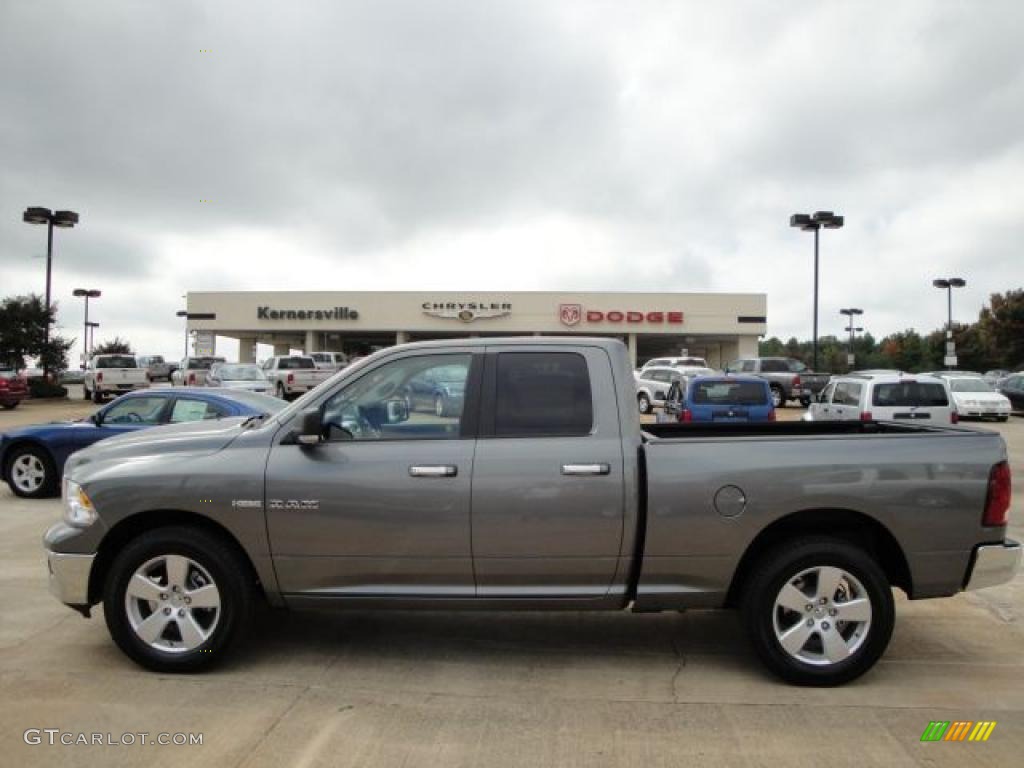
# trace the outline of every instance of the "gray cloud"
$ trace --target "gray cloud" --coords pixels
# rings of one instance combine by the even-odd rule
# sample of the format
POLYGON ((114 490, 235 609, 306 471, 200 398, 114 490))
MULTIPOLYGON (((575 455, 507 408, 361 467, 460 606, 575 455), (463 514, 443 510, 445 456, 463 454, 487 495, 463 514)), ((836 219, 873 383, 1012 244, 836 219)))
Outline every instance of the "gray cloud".
POLYGON ((937 326, 930 283, 934 270, 964 271, 970 286, 958 300, 967 320, 991 292, 1024 284, 1017 248, 1024 167, 1024 9, 1009 0, 977 8, 948 2, 789 4, 461 2, 313 3, 108 2, 102 5, 45 0, 0 8, 0 157, 0 282, 5 293, 39 288, 43 232, 19 222, 25 205, 69 206, 83 214, 80 228, 58 234, 58 278, 65 289, 75 281, 103 282, 107 318, 164 353, 177 348, 174 305, 183 289, 337 286, 349 288, 503 288, 767 291, 772 334, 808 334, 810 239, 785 225, 793 211, 833 208, 847 215, 847 227, 823 240, 822 320, 844 304, 864 305, 877 335, 910 325, 937 326), (142 317, 141 300, 160 308, 142 317))

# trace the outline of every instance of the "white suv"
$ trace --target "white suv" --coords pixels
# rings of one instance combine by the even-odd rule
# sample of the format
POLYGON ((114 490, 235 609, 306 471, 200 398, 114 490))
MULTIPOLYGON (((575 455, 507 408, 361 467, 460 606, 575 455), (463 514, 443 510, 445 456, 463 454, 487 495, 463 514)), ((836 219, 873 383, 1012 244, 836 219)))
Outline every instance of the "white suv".
POLYGON ((656 358, 648 361, 641 367, 640 371, 642 372, 651 367, 691 367, 708 368, 707 363, 704 358, 688 356, 682 357, 666 357, 656 358))
POLYGON ((897 373, 880 374, 835 376, 822 392, 816 401, 812 402, 803 418, 808 421, 909 421, 928 424, 954 424, 959 422, 947 382, 934 376, 897 373))

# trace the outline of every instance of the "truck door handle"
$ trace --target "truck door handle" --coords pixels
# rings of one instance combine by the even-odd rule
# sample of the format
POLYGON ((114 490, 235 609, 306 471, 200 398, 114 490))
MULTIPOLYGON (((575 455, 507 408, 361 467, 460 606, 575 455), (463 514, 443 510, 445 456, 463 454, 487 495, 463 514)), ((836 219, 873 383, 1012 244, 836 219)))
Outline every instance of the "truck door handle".
POLYGON ((581 463, 579 464, 563 464, 561 467, 561 474, 566 475, 578 476, 587 475, 606 475, 610 474, 610 465, 606 463, 581 463))
POLYGON ((422 477, 426 478, 439 477, 453 477, 457 475, 457 466, 451 465, 414 465, 409 467, 409 474, 413 477, 422 477))

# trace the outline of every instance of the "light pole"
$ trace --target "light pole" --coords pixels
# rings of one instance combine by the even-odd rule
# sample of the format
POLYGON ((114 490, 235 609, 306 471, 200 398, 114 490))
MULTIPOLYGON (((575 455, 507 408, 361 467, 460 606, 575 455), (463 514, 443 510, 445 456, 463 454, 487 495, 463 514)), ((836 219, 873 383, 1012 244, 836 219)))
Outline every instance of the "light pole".
POLYGON ((101 291, 97 289, 86 289, 78 288, 73 291, 74 296, 84 298, 84 319, 83 350, 83 361, 82 368, 85 368, 89 353, 89 346, 88 342, 89 330, 89 298, 97 298, 101 296, 101 291))
MULTIPOLYGON (((23 213, 23 221, 27 223, 47 225, 47 259, 45 304, 48 315, 45 327, 45 341, 48 347, 51 320, 49 313, 51 306, 51 281, 52 267, 53 227, 70 228, 79 222, 79 215, 72 211, 64 210, 54 212, 44 207, 28 207, 23 213)), ((44 374, 48 375, 48 363, 44 368, 44 374)))
POLYGON ((814 278, 813 343, 813 370, 818 370, 818 307, 819 285, 819 230, 823 227, 829 229, 838 229, 844 225, 844 217, 836 215, 830 211, 818 211, 812 215, 796 213, 790 216, 790 226, 799 228, 804 231, 814 231, 814 278))
POLYGON ((863 315, 863 310, 858 308, 841 308, 840 313, 848 317, 848 325, 847 329, 849 333, 848 354, 848 367, 852 370, 855 364, 855 359, 853 350, 854 336, 855 333, 863 330, 862 327, 854 327, 854 317, 863 315))
POLYGON ((946 338, 947 342, 946 347, 945 364, 947 368, 954 368, 957 364, 953 337, 952 314, 952 289, 965 287, 966 283, 964 279, 957 277, 938 279, 933 280, 933 287, 947 290, 947 303, 948 315, 946 338))
POLYGON ((101 323, 91 321, 86 323, 88 330, 88 346, 90 350, 94 348, 94 344, 95 328, 99 327, 101 323))
POLYGON ((216 313, 201 313, 195 312, 191 313, 186 310, 180 310, 175 313, 177 317, 185 318, 185 350, 184 357, 188 358, 188 338, 189 334, 188 325, 188 320, 192 319, 205 320, 211 320, 216 319, 216 313))

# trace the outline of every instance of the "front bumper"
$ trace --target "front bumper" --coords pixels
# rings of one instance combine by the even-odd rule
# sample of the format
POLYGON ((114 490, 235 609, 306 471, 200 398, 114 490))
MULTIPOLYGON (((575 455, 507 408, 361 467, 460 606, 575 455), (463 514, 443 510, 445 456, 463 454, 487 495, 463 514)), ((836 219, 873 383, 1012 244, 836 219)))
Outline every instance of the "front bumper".
POLYGON ((1019 542, 1008 539, 1001 544, 981 545, 975 548, 974 554, 965 589, 974 590, 994 586, 1012 580, 1020 568, 1024 549, 1019 542))
POLYGON ((59 600, 67 605, 75 607, 87 607, 89 603, 89 583, 92 566, 95 558, 94 554, 76 554, 60 553, 47 550, 47 557, 49 577, 49 590, 59 600))

